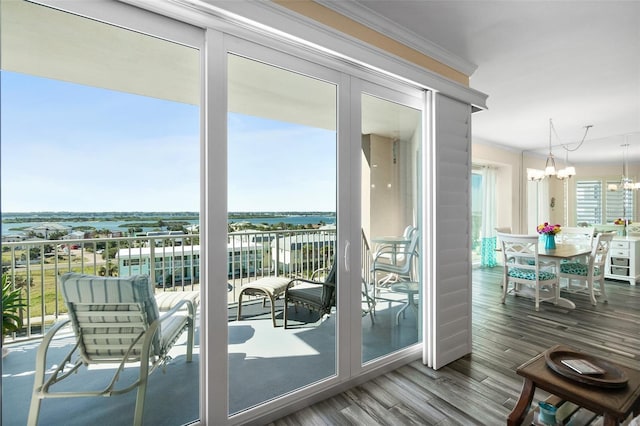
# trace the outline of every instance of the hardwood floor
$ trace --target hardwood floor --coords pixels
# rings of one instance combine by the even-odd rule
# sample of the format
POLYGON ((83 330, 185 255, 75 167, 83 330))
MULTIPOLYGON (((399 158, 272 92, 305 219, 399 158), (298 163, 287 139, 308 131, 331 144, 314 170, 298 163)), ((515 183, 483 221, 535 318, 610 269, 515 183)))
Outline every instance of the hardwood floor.
MULTIPOLYGON (((475 269, 473 275, 473 353, 437 371, 428 368, 418 361, 414 362, 340 394, 273 422, 272 426, 302 425, 504 425, 521 391, 522 379, 515 372, 517 367, 539 353, 556 344, 564 344, 633 368, 640 368, 640 286, 631 287, 627 282, 606 281, 609 303, 592 306, 587 296, 574 294, 566 296, 576 303, 576 310, 570 311, 542 302, 539 313, 534 310, 532 300, 521 297, 508 296, 504 305, 499 302, 500 293, 501 267, 490 270, 475 269)), ((534 404, 548 396, 544 391, 536 390, 534 404)))

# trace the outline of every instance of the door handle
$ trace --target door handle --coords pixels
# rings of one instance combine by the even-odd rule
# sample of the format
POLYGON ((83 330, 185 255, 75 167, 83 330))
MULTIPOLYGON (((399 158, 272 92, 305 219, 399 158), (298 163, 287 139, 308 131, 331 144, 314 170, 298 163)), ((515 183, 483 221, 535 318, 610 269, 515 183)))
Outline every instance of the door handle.
POLYGON ((345 240, 345 245, 344 264, 346 272, 348 272, 350 271, 349 264, 349 252, 350 244, 349 240, 345 240))

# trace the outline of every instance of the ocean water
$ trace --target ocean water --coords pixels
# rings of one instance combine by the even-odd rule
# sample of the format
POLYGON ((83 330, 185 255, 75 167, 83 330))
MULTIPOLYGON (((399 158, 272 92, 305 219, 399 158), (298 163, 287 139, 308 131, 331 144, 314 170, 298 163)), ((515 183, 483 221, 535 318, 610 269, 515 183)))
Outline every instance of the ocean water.
MULTIPOLYGON (((21 234, 23 228, 35 227, 45 223, 55 223, 73 228, 83 226, 99 229, 107 229, 111 231, 127 231, 130 224, 135 223, 149 222, 150 226, 142 228, 144 232, 156 229, 157 218, 161 217, 163 221, 168 222, 179 220, 181 216, 186 216, 185 213, 95 213, 37 213, 7 213, 2 215, 2 236, 8 235, 21 234), (28 221, 15 223, 6 223, 5 219, 20 218, 28 221), (43 220, 29 221, 29 218, 38 218, 43 220), (127 215, 131 215, 131 220, 124 219, 127 215), (81 218, 86 219, 88 216, 92 220, 80 220, 81 218), (66 220, 54 220, 62 218, 66 220), (114 219, 116 217, 121 219, 114 219)), ((245 216, 236 216, 228 219, 229 223, 236 222, 247 222, 255 224, 265 223, 270 225, 277 224, 281 222, 296 225, 317 224, 323 222, 327 224, 335 224, 336 220, 335 216, 327 214, 301 214, 271 214, 267 217, 245 216)), ((197 219, 185 220, 192 225, 197 225, 200 221, 197 219)))

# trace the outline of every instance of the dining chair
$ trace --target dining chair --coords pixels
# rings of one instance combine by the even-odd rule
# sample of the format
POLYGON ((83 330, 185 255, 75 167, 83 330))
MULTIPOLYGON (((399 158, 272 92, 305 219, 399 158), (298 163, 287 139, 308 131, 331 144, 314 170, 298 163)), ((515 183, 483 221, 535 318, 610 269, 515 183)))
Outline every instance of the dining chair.
POLYGON ((560 294, 558 282, 558 276, 555 269, 555 262, 542 261, 539 255, 539 247, 540 241, 538 235, 525 235, 498 233, 498 237, 502 244, 502 251, 504 259, 503 276, 503 289, 501 302, 505 303, 507 293, 518 295, 533 296, 535 303, 535 311, 539 310, 540 301, 551 301, 557 306, 560 294))
MULTIPOLYGON (((512 228, 509 226, 503 226, 501 227, 495 227, 494 230, 495 230, 497 234, 503 233, 512 234, 512 228)), ((502 249, 502 244, 498 236, 497 237, 496 248, 500 250, 502 249)))
POLYGON ((595 227, 568 227, 562 226, 559 234, 558 235, 561 243, 565 243, 581 245, 587 245, 591 246, 594 238, 595 232, 595 227))
POLYGON ((593 306, 597 304, 596 295, 601 294, 603 302, 607 302, 607 297, 605 289, 605 265, 612 239, 616 234, 614 231, 609 233, 599 233, 595 238, 592 246, 592 250, 588 257, 588 262, 586 263, 576 261, 561 263, 559 278, 567 280, 567 285, 562 290, 574 293, 585 293, 589 295, 593 306), (598 284, 598 289, 593 288, 596 281, 598 284))
POLYGON ((628 224, 626 230, 626 235, 629 236, 636 236, 634 237, 640 236, 640 224, 639 224, 633 223, 635 224, 628 224))
MULTIPOLYGON (((562 226, 560 233, 556 237, 557 241, 563 244, 571 244, 592 247, 594 236, 596 233, 595 227, 591 226, 583 227, 585 226, 575 227, 566 227, 562 226)), ((581 260, 582 263, 588 263, 588 256, 584 256, 581 260)), ((562 263, 566 263, 568 261, 563 259, 562 263)))

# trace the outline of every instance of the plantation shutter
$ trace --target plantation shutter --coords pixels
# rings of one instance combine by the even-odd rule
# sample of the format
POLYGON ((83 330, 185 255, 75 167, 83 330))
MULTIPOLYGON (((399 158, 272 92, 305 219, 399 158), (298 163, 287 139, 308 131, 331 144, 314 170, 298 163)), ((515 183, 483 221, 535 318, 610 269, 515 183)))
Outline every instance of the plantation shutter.
MULTIPOLYGON (((625 198, 632 198, 625 193, 632 192, 623 188, 617 191, 607 191, 606 202, 606 210, 605 223, 610 223, 619 218, 623 219, 631 216, 628 214, 632 212, 628 209, 632 206, 626 205, 625 207, 625 198)), ((611 182, 607 182, 608 185, 611 182)))
POLYGON ((633 210, 634 200, 634 191, 620 189, 613 191, 607 189, 611 185, 616 185, 620 188, 620 179, 603 181, 594 179, 595 180, 582 180, 576 181, 576 222, 580 223, 584 222, 590 224, 611 223, 618 219, 626 219, 634 220, 633 210))
POLYGON ((471 148, 470 144, 471 122, 471 106, 439 94, 435 94, 435 138, 429 161, 434 171, 434 205, 431 212, 433 231, 428 235, 431 240, 426 245, 425 253, 429 253, 432 268, 425 275, 429 281, 425 304, 429 304, 429 314, 426 324, 428 331, 428 341, 423 352, 423 362, 437 369, 471 352, 472 348, 471 307, 471 186, 471 148))
POLYGON ((580 180, 576 182, 576 223, 587 223, 591 225, 595 224, 602 223, 602 211, 603 207, 602 192, 602 182, 599 180, 580 180))

